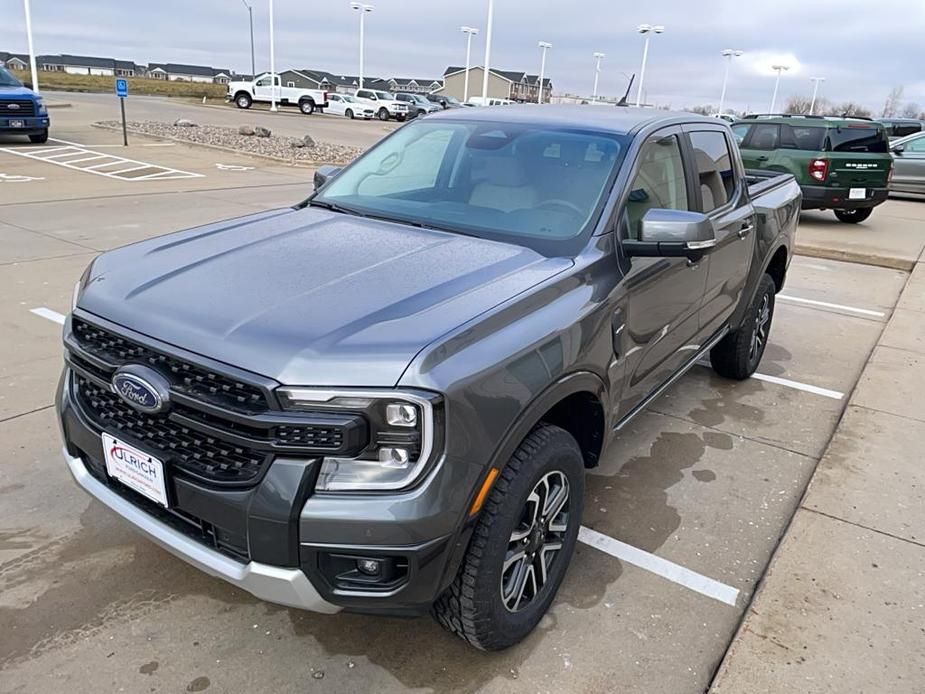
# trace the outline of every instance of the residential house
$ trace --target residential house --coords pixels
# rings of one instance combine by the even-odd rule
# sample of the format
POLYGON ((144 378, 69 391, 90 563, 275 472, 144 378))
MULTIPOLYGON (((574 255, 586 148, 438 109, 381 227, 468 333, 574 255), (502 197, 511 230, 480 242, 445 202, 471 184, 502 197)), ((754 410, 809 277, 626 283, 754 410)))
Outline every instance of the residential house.
POLYGON ((147 77, 154 79, 189 82, 225 84, 231 81, 233 73, 227 69, 218 69, 208 66, 166 63, 150 63, 147 69, 147 77))
POLYGON ((61 54, 63 55, 47 55, 37 56, 36 60, 38 70, 42 71, 59 72, 75 75, 86 75, 132 77, 136 75, 137 67, 134 62, 101 57, 61 54))
MULTIPOLYGON (((359 86, 359 77, 351 75, 339 75, 325 71, 310 69, 291 69, 280 72, 281 86, 323 90, 335 93, 352 94, 359 86)), ((389 82, 380 78, 372 77, 364 77, 364 87, 368 89, 390 90, 389 82)))
POLYGON ((436 91, 443 87, 443 81, 431 79, 426 79, 402 78, 394 77, 388 80, 389 90, 393 92, 399 92, 423 94, 428 94, 436 91))
POLYGON ((25 54, 18 54, 2 51, 0 51, 0 65, 14 70, 29 70, 29 57, 25 54))
MULTIPOLYGON (((539 76, 517 71, 509 71, 492 68, 489 71, 488 92, 487 96, 493 98, 506 99, 518 102, 537 102, 540 88, 539 76)), ((460 100, 464 100, 466 68, 450 66, 444 71, 443 87, 435 93, 450 95, 460 100)), ((469 69, 469 98, 482 95, 484 69, 480 65, 469 69)), ((550 79, 544 77, 542 86, 544 103, 548 103, 552 93, 552 84, 550 79)))

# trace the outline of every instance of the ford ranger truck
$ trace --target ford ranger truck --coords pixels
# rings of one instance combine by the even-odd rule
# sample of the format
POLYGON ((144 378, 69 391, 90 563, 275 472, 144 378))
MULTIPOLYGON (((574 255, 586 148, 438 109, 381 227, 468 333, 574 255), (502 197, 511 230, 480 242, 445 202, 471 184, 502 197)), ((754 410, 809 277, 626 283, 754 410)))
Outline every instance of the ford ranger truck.
POLYGON ((267 103, 273 103, 274 99, 279 106, 297 106, 304 115, 312 115, 316 110, 321 114, 328 104, 328 94, 325 90, 310 89, 292 86, 281 86, 279 74, 273 75, 267 73, 257 77, 252 81, 233 81, 228 83, 226 87, 226 100, 234 103, 238 108, 249 109, 254 102, 267 103))
POLYGON ((620 452, 615 433, 702 358, 725 378, 746 379, 756 370, 768 343, 777 294, 784 285, 802 198, 793 176, 744 171, 729 125, 715 119, 653 110, 513 106, 502 109, 456 109, 434 114, 399 129, 342 170, 319 168, 315 193, 300 204, 143 241, 100 255, 81 276, 64 330, 66 364, 57 397, 66 462, 77 484, 157 543, 193 565, 269 601, 314 611, 434 616, 446 628, 482 650, 502 649, 524 639, 550 606, 569 565, 581 523, 585 470, 620 452))
POLYGON ((50 119, 43 98, 26 86, 4 67, 0 66, 0 136, 11 135, 28 136, 32 143, 39 144, 47 142, 49 133, 50 119))

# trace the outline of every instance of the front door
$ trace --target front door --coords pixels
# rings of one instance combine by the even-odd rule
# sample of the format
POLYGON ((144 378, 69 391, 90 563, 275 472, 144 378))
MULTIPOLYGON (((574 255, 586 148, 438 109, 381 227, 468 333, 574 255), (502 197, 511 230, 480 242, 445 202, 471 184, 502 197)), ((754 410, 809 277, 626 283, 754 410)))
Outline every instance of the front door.
POLYGON ((893 185, 896 189, 908 192, 916 192, 925 193, 925 134, 906 142, 901 152, 894 155, 893 185))
MULTIPOLYGON (((636 258, 625 259, 625 277, 621 285, 625 295, 617 300, 614 310, 614 347, 617 359, 624 362, 620 371, 622 383, 612 384, 614 420, 621 419, 666 381, 693 355, 699 331, 699 311, 706 280, 706 269, 703 263, 691 263, 685 258, 636 258)), ((627 200, 620 215, 619 231, 621 238, 639 239, 643 218, 650 209, 693 210, 693 190, 685 173, 680 129, 670 129, 649 137, 640 150, 627 200)))

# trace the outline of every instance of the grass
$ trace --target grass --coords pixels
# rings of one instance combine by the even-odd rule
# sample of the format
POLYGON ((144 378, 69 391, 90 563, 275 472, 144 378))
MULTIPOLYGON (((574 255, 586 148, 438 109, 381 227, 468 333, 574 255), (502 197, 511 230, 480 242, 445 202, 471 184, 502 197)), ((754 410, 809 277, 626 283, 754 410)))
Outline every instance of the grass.
MULTIPOLYGON (((200 98, 205 97, 219 99, 223 98, 226 91, 226 85, 189 82, 183 82, 129 77, 129 94, 200 98)), ((50 90, 80 92, 114 92, 114 82, 116 78, 111 76, 73 75, 61 72, 39 71, 39 85, 42 90, 50 90)), ((30 71, 13 71, 13 74, 23 82, 30 82, 30 71)))

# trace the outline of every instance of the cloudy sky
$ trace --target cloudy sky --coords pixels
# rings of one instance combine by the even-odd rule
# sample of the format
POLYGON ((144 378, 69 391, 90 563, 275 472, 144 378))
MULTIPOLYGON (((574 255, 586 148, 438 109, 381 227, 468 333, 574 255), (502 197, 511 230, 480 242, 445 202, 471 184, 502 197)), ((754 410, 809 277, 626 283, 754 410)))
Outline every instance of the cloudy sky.
MULTIPOLYGON (((879 112, 891 86, 904 85, 906 100, 925 106, 925 0, 893 0, 885 6, 870 0, 580 0, 496 0, 492 65, 503 69, 539 71, 539 39, 553 43, 546 68, 558 91, 589 94, 593 85, 593 51, 605 52, 599 91, 604 94, 622 94, 627 74, 638 71, 643 41, 634 28, 640 23, 664 24, 667 32, 653 39, 646 79, 647 99, 661 105, 684 107, 718 102, 723 70, 720 50, 729 47, 747 51, 732 67, 727 103, 735 108, 766 109, 773 89, 772 63, 786 63, 793 67, 782 80, 781 95, 811 93, 810 76, 827 77, 821 92, 834 101, 856 100, 879 112)), ((138 61, 187 62, 250 71, 247 12, 240 0, 161 0, 151 3, 116 0, 31 0, 36 52, 101 55, 138 61)), ((367 0, 377 7, 367 18, 367 74, 378 76, 439 77, 447 65, 464 63, 466 38, 458 30, 463 23, 483 29, 473 46, 473 63, 482 62, 488 0, 367 0)), ((356 74, 357 68, 358 19, 348 0, 275 0, 277 68, 312 67, 356 74)), ((25 26, 21 0, 3 0, 0 50, 26 51, 25 26)), ((248 0, 254 7, 258 71, 268 68, 268 0, 248 0)))

